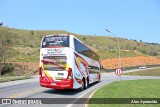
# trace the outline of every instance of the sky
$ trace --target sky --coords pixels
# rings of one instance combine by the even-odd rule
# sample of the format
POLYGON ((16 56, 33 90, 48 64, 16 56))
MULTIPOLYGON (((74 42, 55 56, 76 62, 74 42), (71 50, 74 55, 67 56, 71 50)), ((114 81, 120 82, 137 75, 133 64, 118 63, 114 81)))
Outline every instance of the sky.
POLYGON ((160 0, 0 0, 0 22, 3 22, 4 26, 6 26, 20 29, 33 30, 63 30, 79 34, 86 35, 94 35, 111 36, 115 36, 123 38, 126 38, 139 41, 154 43, 160 43, 160 0), (108 33, 105 29, 110 30, 115 35, 108 33))

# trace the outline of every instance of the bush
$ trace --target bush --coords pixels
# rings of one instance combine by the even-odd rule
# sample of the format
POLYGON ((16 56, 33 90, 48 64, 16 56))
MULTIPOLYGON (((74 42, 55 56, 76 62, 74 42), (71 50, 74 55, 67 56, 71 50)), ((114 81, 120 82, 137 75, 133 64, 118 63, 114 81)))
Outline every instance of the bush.
POLYGON ((83 40, 86 41, 86 37, 83 37, 83 40))
POLYGON ((147 49, 143 48, 141 48, 140 51, 141 53, 146 54, 147 54, 147 49))
POLYGON ((29 46, 29 47, 33 48, 34 47, 31 43, 29 46))
POLYGON ((33 30, 30 31, 32 36, 33 34, 34 36, 34 31, 33 30))
POLYGON ((5 64, 3 65, 1 71, 2 69, 2 75, 5 75, 3 74, 11 72, 15 69, 14 68, 13 64, 9 63, 10 64, 5 64))

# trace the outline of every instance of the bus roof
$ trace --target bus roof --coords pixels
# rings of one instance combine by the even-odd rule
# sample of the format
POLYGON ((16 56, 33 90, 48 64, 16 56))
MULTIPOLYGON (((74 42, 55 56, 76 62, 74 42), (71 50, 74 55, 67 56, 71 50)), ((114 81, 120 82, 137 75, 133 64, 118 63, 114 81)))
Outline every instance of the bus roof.
POLYGON ((51 35, 47 35, 44 37, 55 36, 70 36, 70 34, 55 34, 51 35))

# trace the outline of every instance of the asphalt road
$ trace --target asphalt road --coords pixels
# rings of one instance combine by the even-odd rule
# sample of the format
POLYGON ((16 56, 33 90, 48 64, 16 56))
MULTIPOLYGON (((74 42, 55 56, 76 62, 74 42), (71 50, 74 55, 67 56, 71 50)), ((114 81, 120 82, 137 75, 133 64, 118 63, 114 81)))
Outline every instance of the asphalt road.
MULTIPOLYGON (((125 80, 129 80, 146 79, 160 79, 160 77, 146 76, 123 76, 123 75, 120 77, 115 75, 113 71, 112 73, 108 73, 102 74, 102 77, 101 82, 92 84, 85 90, 81 92, 80 92, 76 90, 57 90, 46 88, 40 87, 39 83, 39 79, 38 76, 34 76, 34 78, 26 80, 11 81, 11 82, 0 83, 0 98, 67 98, 75 98, 71 101, 67 103, 69 104, 53 104, 33 105, 16 105, 18 104, 12 105, 0 105, 0 106, 5 107, 22 107, 20 106, 27 107, 36 107, 44 107, 48 106, 63 107, 81 107, 85 105, 83 104, 73 104, 79 100, 79 98, 89 98, 93 92, 102 86, 103 86, 115 81, 125 80)), ((124 71, 127 72, 133 72, 138 70, 132 70, 130 71, 124 71)))

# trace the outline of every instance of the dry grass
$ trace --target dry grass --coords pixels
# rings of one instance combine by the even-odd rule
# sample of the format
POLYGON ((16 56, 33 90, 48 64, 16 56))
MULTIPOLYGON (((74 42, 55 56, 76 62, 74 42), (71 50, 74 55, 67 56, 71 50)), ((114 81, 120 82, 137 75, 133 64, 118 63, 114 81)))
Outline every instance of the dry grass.
POLYGON ((145 76, 160 76, 160 68, 155 68, 157 69, 153 69, 143 70, 135 72, 126 73, 123 75, 132 75, 145 76))

